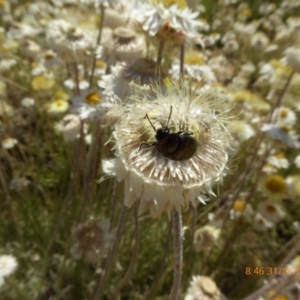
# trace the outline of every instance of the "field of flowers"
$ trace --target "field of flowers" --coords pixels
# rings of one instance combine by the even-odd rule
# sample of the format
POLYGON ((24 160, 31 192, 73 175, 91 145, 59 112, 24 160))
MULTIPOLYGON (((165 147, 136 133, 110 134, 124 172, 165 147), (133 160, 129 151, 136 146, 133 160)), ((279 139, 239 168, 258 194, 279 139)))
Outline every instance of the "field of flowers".
POLYGON ((97 300, 101 299, 124 300, 180 300, 300 300, 300 122, 300 0, 253 1, 225 0, 42 0, 38 1, 0 0, 0 300, 97 300))

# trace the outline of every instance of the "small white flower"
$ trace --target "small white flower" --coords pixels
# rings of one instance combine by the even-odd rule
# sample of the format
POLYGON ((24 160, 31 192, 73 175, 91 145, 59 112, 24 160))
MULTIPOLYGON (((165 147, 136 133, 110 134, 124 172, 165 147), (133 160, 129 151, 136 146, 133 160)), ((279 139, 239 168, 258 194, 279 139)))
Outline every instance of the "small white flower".
POLYGON ((259 213, 256 213, 255 218, 254 216, 254 220, 253 227, 258 231, 263 232, 268 230, 273 227, 274 227, 274 223, 270 221, 269 221, 265 218, 259 213))
POLYGON ((123 68, 123 64, 117 64, 116 66, 112 67, 112 71, 111 74, 105 75, 104 74, 101 78, 97 83, 99 87, 103 89, 103 95, 110 97, 115 96, 123 101, 125 101, 128 96, 131 95, 131 89, 129 85, 129 82, 123 78, 121 73, 123 68))
POLYGON ((79 96, 73 97, 72 103, 71 112, 79 115, 81 119, 89 119, 91 120, 95 118, 100 118, 100 120, 113 105, 113 98, 106 97, 106 96, 99 92, 84 92, 79 96))
POLYGON ((248 218, 252 217, 254 211, 251 205, 252 204, 246 203, 247 202, 243 199, 238 199, 234 201, 233 208, 232 208, 229 213, 230 215, 230 219, 235 219, 241 216, 242 214, 245 219, 250 219, 248 218))
MULTIPOLYGON (((217 80, 210 66, 207 65, 187 64, 188 63, 184 64, 184 72, 186 72, 189 76, 189 77, 202 82, 202 80, 206 83, 210 83, 217 82, 217 80)), ((171 76, 177 80, 179 80, 181 75, 180 74, 180 66, 179 62, 174 62, 176 63, 173 63, 169 72, 170 72, 171 76)))
POLYGON ((3 148, 6 149, 12 149, 17 143, 18 145, 18 140, 13 138, 7 138, 3 140, 2 141, 1 143, 3 148))
POLYGON ((17 61, 16 59, 12 59, 6 58, 8 59, 1 59, 0 62, 0 72, 5 72, 11 70, 13 66, 17 65, 17 61))
POLYGON ((184 300, 218 300, 222 299, 221 293, 216 284, 210 277, 205 276, 201 276, 197 275, 199 276, 193 276, 192 279, 189 284, 189 287, 186 293, 184 300))
POLYGON ((267 162, 272 165, 276 167, 278 169, 287 169, 289 166, 290 165, 288 159, 287 159, 280 153, 273 155, 269 157, 268 156, 267 162))
MULTIPOLYGON (((72 79, 68 79, 63 82, 64 86, 70 89, 70 90, 74 90, 75 89, 77 85, 75 81, 72 79)), ((83 79, 81 79, 80 81, 79 79, 78 86, 81 91, 87 90, 88 89, 90 85, 88 81, 83 79)))
POLYGON ((299 155, 295 158, 294 162, 298 169, 299 168, 300 170, 300 155, 299 155))
POLYGON ((9 185, 9 189, 12 190, 20 191, 26 188, 30 183, 31 182, 27 179, 23 177, 19 178, 15 178, 10 181, 9 185))
POLYGON ((297 72, 300 72, 300 48, 296 47, 289 47, 291 48, 287 48, 284 52, 284 61, 290 66, 297 72))
POLYGON ((197 250, 205 250, 203 251, 210 249, 216 243, 220 236, 221 230, 215 226, 207 225, 203 227, 201 227, 195 231, 194 238, 193 242, 197 250))
POLYGON ((197 19, 199 12, 192 12, 188 7, 181 9, 175 4, 167 8, 160 2, 156 3, 139 3, 139 6, 133 10, 132 14, 132 18, 136 20, 141 23, 143 30, 148 31, 151 36, 155 36, 165 26, 169 26, 174 30, 182 32, 187 36, 196 35, 197 33, 196 29, 208 30, 209 28, 208 24, 204 22, 197 19))
POLYGON ((53 102, 52 102, 47 105, 47 111, 52 114, 56 114, 63 113, 67 111, 69 107, 69 103, 67 101, 63 100, 57 100, 53 102))
POLYGON ((270 43, 269 39, 265 33, 261 32, 256 32, 252 37, 250 42, 252 47, 256 49, 257 50, 265 50, 265 49, 269 44, 270 43))
POLYGON ((300 144, 298 141, 298 136, 295 135, 290 132, 286 132, 280 127, 277 125, 264 123, 260 130, 267 132, 273 139, 278 140, 290 147, 293 148, 298 148, 300 145, 300 144))
POLYGON ((26 97, 25 99, 24 97, 21 101, 21 105, 25 107, 30 107, 35 105, 35 101, 34 98, 33 98, 26 97))
POLYGON ((276 125, 283 128, 287 127, 288 128, 295 125, 296 121, 297 121, 297 117, 295 112, 289 108, 285 107, 281 106, 283 107, 276 108, 273 113, 272 118, 275 122, 276 125))
POLYGON ((10 255, 1 255, 0 258, 0 278, 2 278, 14 273, 17 268, 18 264, 16 259, 14 256, 10 255))
POLYGON ((57 122, 56 126, 55 126, 58 131, 62 133, 65 141, 71 141, 77 138, 79 135, 80 134, 81 122, 80 118, 77 115, 69 114, 65 116, 64 117, 58 124, 57 122))
POLYGON ((285 213, 283 209, 279 204, 271 202, 272 201, 265 201, 258 204, 258 212, 265 218, 269 221, 273 223, 277 223, 282 220, 285 215, 285 213))

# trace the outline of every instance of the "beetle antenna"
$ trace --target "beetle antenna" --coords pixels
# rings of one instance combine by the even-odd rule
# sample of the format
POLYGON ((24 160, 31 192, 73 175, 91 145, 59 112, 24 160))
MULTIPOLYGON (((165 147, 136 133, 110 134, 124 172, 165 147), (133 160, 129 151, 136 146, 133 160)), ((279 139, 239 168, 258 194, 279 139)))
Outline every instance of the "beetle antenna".
POLYGON ((151 121, 147 113, 145 117, 148 119, 148 120, 155 132, 157 131, 155 127, 151 121))
POLYGON ((166 128, 169 126, 169 122, 172 114, 172 106, 170 106, 170 112, 167 123, 166 128))

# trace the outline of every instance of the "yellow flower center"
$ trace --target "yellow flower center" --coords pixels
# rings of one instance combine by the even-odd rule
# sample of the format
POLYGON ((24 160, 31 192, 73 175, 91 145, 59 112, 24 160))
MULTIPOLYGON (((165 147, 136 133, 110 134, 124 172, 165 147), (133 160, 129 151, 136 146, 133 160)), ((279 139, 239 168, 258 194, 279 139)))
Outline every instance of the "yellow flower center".
POLYGON ((244 199, 239 199, 235 201, 233 207, 235 211, 240 212, 244 210, 245 208, 247 203, 246 202, 244 199))
POLYGON ((59 100, 68 100, 69 97, 67 93, 66 94, 63 90, 59 90, 55 93, 54 98, 54 99, 59 100))
POLYGON ((244 15, 248 17, 252 15, 252 10, 249 8, 248 8, 244 10, 243 13, 244 15))
POLYGON ((186 64, 197 65, 201 65, 205 64, 205 63, 204 59, 200 56, 196 54, 187 54, 184 60, 184 61, 186 64))
POLYGON ((271 176, 267 177, 265 184, 265 187, 271 192, 276 194, 285 193, 287 190, 287 184, 285 180, 282 176, 278 175, 269 175, 271 176))
POLYGON ((106 64, 103 60, 97 60, 96 63, 96 67, 99 68, 105 68, 106 64))
POLYGON ((7 1, 3 0, 0 0, 0 8, 3 8, 7 6, 7 1))
POLYGON ((89 104, 99 104, 101 102, 101 98, 99 94, 96 92, 91 92, 93 93, 89 93, 85 98, 85 101, 89 104))
POLYGON ((250 101, 254 99, 254 94, 251 93, 251 92, 244 90, 240 90, 242 91, 238 91, 234 93, 233 97, 233 101, 238 102, 249 101, 250 99, 250 101))
POLYGON ((270 213, 272 214, 276 212, 276 208, 272 205, 270 204, 266 206, 266 210, 270 213))
POLYGON ((278 295, 280 296, 276 296, 276 297, 272 299, 275 300, 288 300, 289 298, 287 296, 283 295, 278 295))
POLYGON ((151 1, 155 4, 161 3, 166 7, 168 8, 169 7, 175 4, 177 4, 178 8, 183 9, 187 7, 186 1, 184 0, 153 0, 151 1))
POLYGON ((52 78, 47 77, 43 75, 38 75, 40 76, 36 76, 32 79, 31 84, 34 91, 44 90, 48 90, 52 88, 54 88, 53 87, 55 83, 54 79, 52 78))
POLYGON ((54 55, 53 55, 49 53, 44 55, 44 59, 47 61, 53 59, 54 57, 54 55))
POLYGON ((282 67, 283 66, 282 62, 281 62, 278 60, 271 60, 270 63, 271 66, 275 68, 282 67))
POLYGON ((32 62, 34 63, 31 63, 31 68, 34 69, 38 67, 39 65, 40 64, 36 62, 32 62))
POLYGON ((275 157, 281 159, 279 158, 284 158, 284 154, 280 152, 279 152, 274 155, 275 157))
POLYGON ((285 109, 281 109, 279 114, 281 118, 286 118, 288 115, 288 111, 285 109))
POLYGON ((54 103, 57 104, 55 105, 59 107, 64 105, 65 102, 62 100, 58 100, 54 103))

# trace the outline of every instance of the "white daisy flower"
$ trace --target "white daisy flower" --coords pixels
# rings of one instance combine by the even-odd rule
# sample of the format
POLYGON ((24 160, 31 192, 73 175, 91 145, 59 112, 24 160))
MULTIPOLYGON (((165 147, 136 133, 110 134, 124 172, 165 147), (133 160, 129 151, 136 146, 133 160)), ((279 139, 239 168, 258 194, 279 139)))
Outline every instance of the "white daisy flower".
POLYGON ((91 120, 95 118, 100 118, 100 120, 113 105, 113 98, 109 98, 105 96, 99 92, 83 92, 82 94, 73 98, 72 103, 71 112, 79 115, 81 119, 89 119, 91 120))
POLYGON ((283 54, 284 54, 284 62, 286 62, 286 64, 292 67, 296 72, 300 72, 300 51, 299 47, 290 47, 285 50, 283 54))
POLYGON ((272 118, 275 122, 276 125, 282 128, 294 126, 297 120, 297 117, 295 112, 289 108, 287 107, 282 107, 276 108, 273 113, 272 118))
POLYGON ((69 108, 69 103, 67 101, 60 99, 55 101, 54 101, 50 103, 46 104, 46 110, 51 114, 58 114, 66 112, 69 108))
POLYGON ((257 212, 254 218, 253 226, 257 231, 264 232, 274 227, 274 223, 270 221, 269 221, 265 218, 258 212, 257 212))
POLYGON ((300 155, 299 155, 295 158, 294 162, 298 169, 299 168, 300 170, 300 155))
POLYGON ((267 158, 267 162, 272 165, 276 167, 278 169, 287 169, 289 166, 290 165, 288 159, 286 159, 282 153, 277 153, 267 158))
POLYGON ((18 264, 18 263, 15 257, 11 255, 0 255, 0 278, 2 278, 8 276, 16 271, 18 264))
POLYGON ((221 293, 216 284, 210 277, 205 276, 201 276, 197 275, 199 276, 193 276, 191 281, 190 282, 189 287, 186 293, 184 300, 218 300, 222 299, 222 297, 221 293))
POLYGON ((27 98, 23 98, 21 101, 21 105, 25 107, 31 107, 35 105, 35 101, 34 98, 26 97, 27 98))
POLYGON ((15 145, 18 144, 18 140, 13 138, 7 138, 1 141, 1 143, 3 148, 6 149, 10 149, 14 148, 15 145))
POLYGON ((273 223, 277 223, 283 219, 285 215, 285 213, 283 209, 280 204, 274 203, 271 201, 263 201, 265 202, 260 202, 258 206, 258 212, 265 218, 269 221, 273 223))
POLYGON ((155 36, 157 34, 162 30, 162 31, 166 30, 166 26, 178 32, 182 32, 187 36, 197 35, 197 29, 202 30, 208 30, 209 28, 208 24, 204 22, 197 19, 199 12, 194 12, 187 7, 183 9, 179 8, 177 4, 175 4, 169 7, 165 7, 162 2, 155 2, 147 3, 139 3, 139 6, 133 10, 132 14, 132 18, 137 20, 142 26, 142 30, 149 32, 150 36, 155 36))
POLYGON ((64 118, 59 122, 55 125, 56 130, 62 133, 65 141, 71 141, 79 137, 81 125, 81 121, 79 117, 77 115, 71 114, 67 114, 69 115, 64 116, 64 118))

